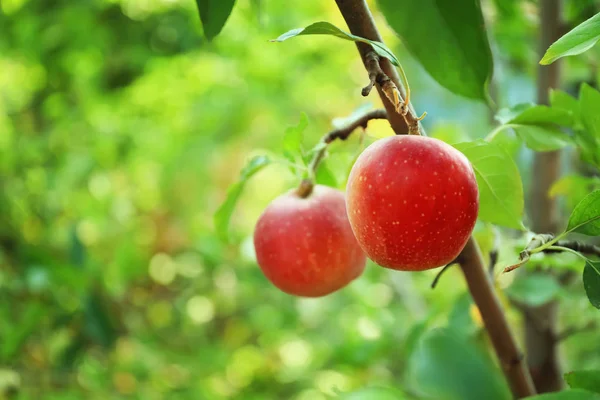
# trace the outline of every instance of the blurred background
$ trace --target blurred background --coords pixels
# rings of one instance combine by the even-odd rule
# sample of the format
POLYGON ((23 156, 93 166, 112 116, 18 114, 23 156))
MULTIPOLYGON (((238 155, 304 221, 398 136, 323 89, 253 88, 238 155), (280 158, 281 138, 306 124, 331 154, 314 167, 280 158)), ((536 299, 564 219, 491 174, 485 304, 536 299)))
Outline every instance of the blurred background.
MULTIPOLYGON (((407 373, 416 340, 428 328, 450 325, 486 344, 477 310, 471 304, 458 268, 447 273, 434 291, 429 286, 437 271, 413 274, 388 271, 369 263, 363 276, 339 292, 321 299, 298 299, 277 291, 262 275, 253 257, 252 232, 257 218, 270 201, 299 182, 286 166, 270 165, 249 181, 232 217, 228 243, 216 236, 212 218, 247 159, 258 154, 281 154, 283 132, 306 116, 305 147, 310 149, 332 126, 332 121, 358 109, 381 105, 375 94, 363 99, 359 91, 368 81, 353 43, 330 37, 302 37, 283 43, 268 42, 285 31, 323 20, 347 29, 333 1, 238 0, 222 34, 210 43, 204 40, 194 0, 2 0, 0 18, 0 399, 273 399, 322 400, 368 385, 396 386, 407 398, 418 398, 407 373)), ((484 11, 495 55, 494 93, 499 106, 535 100, 537 7, 535 1, 484 1, 484 11)), ((452 143, 486 136, 495 122, 486 105, 454 96, 434 82, 404 49, 370 1, 385 40, 402 62, 410 80, 416 110, 429 112, 424 124, 429 133, 452 143)), ((343 188, 345 177, 360 146, 358 134, 346 142, 335 143, 326 164, 329 184, 343 188)), ((600 368, 600 353, 588 351, 598 337, 589 333, 563 343, 565 367, 600 368)), ((561 290, 566 305, 561 321, 582 321, 592 311, 580 287, 561 290)), ((564 81, 574 87, 591 77, 586 58, 570 59, 564 81)), ((514 148, 526 189, 529 183, 531 152, 514 148)), ((367 130, 366 142, 392 133, 386 122, 374 121, 367 130)), ((477 234, 484 251, 492 248, 493 227, 478 225, 477 234)), ((517 255, 517 245, 506 239, 500 263, 509 264, 517 255)), ((500 289, 510 286, 513 276, 500 276, 497 283, 500 289)), ((508 315, 519 336, 519 314, 512 310, 508 315)), ((584 8, 572 4, 565 12, 576 15, 584 8)))

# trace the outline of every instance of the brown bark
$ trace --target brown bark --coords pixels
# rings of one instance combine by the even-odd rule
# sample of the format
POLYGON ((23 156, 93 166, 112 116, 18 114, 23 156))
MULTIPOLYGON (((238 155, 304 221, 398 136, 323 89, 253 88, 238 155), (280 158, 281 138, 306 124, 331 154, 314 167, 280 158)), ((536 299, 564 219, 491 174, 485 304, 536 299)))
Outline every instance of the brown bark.
MULTIPOLYGON (((520 398, 529 396, 535 393, 529 374, 522 361, 522 356, 517 347, 493 287, 488 278, 484 262, 476 243, 472 237, 459 257, 459 261, 473 299, 477 305, 501 365, 515 397, 520 398)), ((382 41, 365 0, 335 0, 351 32, 356 35, 372 40, 382 41)), ((401 116, 397 114, 383 93, 379 91, 381 97, 388 112, 389 120, 392 127, 397 134, 407 133, 407 125, 401 116)), ((388 61, 381 59, 381 65, 383 70, 393 81, 404 97, 404 89, 395 70, 388 61)), ((365 57, 370 50, 369 46, 358 43, 357 46, 364 63, 365 57)))
MULTIPOLYGON (((558 303, 554 301, 539 307, 524 307, 523 312, 526 350, 528 363, 537 391, 541 393, 561 390, 563 382, 559 359, 556 337, 558 303)), ((544 153, 537 153, 534 159, 532 172, 533 176, 529 209, 532 223, 532 231, 540 233, 556 233, 558 216, 556 200, 547 195, 553 183, 558 179, 560 171, 560 151, 544 153)), ((539 50, 540 58, 554 41, 560 37, 561 30, 560 13, 560 0, 541 0, 540 5, 540 31, 539 50)), ((549 89, 559 87, 560 60, 548 66, 538 66, 537 94, 538 104, 549 104, 549 89)))

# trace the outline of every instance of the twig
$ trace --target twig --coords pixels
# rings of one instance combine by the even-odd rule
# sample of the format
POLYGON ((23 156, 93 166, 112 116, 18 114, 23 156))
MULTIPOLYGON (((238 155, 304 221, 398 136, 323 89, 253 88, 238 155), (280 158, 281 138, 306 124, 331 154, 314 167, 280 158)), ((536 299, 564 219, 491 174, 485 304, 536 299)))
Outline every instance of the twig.
POLYGON ((600 247, 592 244, 570 240, 559 240, 553 247, 549 248, 543 250, 544 253, 559 253, 563 251, 555 247, 561 247, 570 249, 584 254, 597 256, 600 257, 600 247))
POLYGON ((387 115, 386 110, 382 109, 377 109, 368 112, 356 119, 346 126, 337 129, 330 132, 325 135, 322 141, 327 144, 328 144, 337 139, 346 140, 353 131, 359 127, 366 129, 369 122, 374 119, 387 119, 387 115))
MULTIPOLYGON (((529 261, 531 253, 536 251, 535 250, 548 244, 554 239, 554 235, 550 234, 539 234, 534 236, 526 247, 519 255, 519 262, 515 264, 509 266, 504 269, 503 272, 506 273, 510 272, 518 268, 524 264, 529 261)), ((541 251, 545 251, 543 248, 541 251)))
POLYGON ((492 249, 489 254, 489 264, 488 269, 490 277, 493 278, 494 276, 494 270, 497 263, 498 257, 498 250, 496 249, 492 249))
POLYGON ((326 153, 327 147, 329 144, 337 139, 342 140, 346 140, 358 127, 365 129, 370 121, 376 119, 387 119, 387 112, 383 109, 376 109, 368 112, 357 118, 345 126, 334 130, 324 135, 320 142, 320 145, 314 155, 309 164, 308 170, 309 172, 309 178, 302 181, 296 192, 302 198, 309 196, 313 189, 316 172, 319 165, 326 153))
POLYGON ((559 342, 567 339, 573 335, 584 332, 589 331, 594 331, 597 327, 597 323, 594 321, 590 321, 584 325, 578 326, 571 326, 567 328, 562 332, 556 335, 555 342, 559 342))
POLYGON ((540 252, 547 253, 559 253, 570 250, 576 252, 600 257, 600 246, 573 240, 560 240, 556 241, 554 235, 550 234, 540 234, 533 237, 528 245, 519 255, 519 262, 513 265, 506 267, 503 272, 510 272, 518 268, 529 261, 531 254, 540 252), (555 242, 550 246, 548 246, 551 242, 555 242))
POLYGON ((452 262, 443 267, 438 273, 435 277, 431 284, 431 288, 434 289, 437 285, 441 277, 451 266, 456 265, 456 263, 457 262, 453 261, 452 262))

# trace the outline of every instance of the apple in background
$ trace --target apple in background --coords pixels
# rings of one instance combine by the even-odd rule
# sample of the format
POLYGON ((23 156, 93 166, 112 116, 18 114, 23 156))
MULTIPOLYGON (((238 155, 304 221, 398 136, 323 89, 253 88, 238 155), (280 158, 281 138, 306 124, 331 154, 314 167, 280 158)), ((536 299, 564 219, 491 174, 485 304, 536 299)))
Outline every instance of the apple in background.
POLYGON ((477 183, 471 164, 463 154, 451 146, 437 139, 411 135, 389 137, 375 142, 360 155, 350 173, 347 188, 347 206, 350 223, 357 239, 369 258, 384 267, 398 270, 417 271, 440 267, 453 261, 464 247, 474 227, 478 215, 479 197, 477 183))
POLYGON ((254 234, 254 242, 258 263, 264 274, 276 287, 289 294, 306 297, 317 297, 329 294, 345 286, 360 275, 365 267, 366 257, 353 234, 347 215, 344 193, 338 190, 317 184, 304 199, 296 189, 280 196, 270 203, 259 219, 254 234))

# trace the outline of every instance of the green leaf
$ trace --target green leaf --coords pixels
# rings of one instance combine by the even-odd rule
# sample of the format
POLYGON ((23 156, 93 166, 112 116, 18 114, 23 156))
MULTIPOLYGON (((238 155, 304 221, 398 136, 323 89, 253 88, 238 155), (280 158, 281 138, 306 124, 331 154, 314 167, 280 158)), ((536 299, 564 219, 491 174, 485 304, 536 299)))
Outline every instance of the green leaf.
POLYGON ((500 147, 482 140, 477 140, 453 145, 468 158, 474 169, 480 193, 480 201, 479 218, 483 221, 520 230, 524 230, 522 218, 524 208, 523 187, 518 169, 512 158, 500 147))
POLYGON ((391 50, 383 43, 366 39, 346 32, 327 22, 316 22, 304 28, 299 28, 288 31, 272 41, 281 42, 293 37, 304 35, 329 35, 348 40, 370 44, 378 55, 387 59, 400 68, 400 64, 398 60, 391 50))
POLYGON ((415 1, 411 0, 378 0, 378 4, 388 23, 400 37, 404 45, 438 83, 455 94, 475 99, 488 100, 487 86, 492 74, 493 62, 479 1, 465 0, 448 1, 432 0, 415 1))
POLYGON ((588 390, 592 392, 600 393, 600 370, 576 371, 566 373, 564 376, 565 380, 571 389, 581 389, 588 390))
POLYGON ((219 34, 226 22, 235 4, 235 0, 195 0, 199 11, 204 33, 207 38, 211 40, 219 34))
POLYGON ((267 165, 271 163, 271 160, 265 156, 257 156, 252 158, 242 170, 238 181, 229 187, 226 198, 214 215, 214 220, 216 231, 221 240, 226 241, 228 240, 228 225, 236 204, 243 191, 245 185, 248 179, 267 165))
POLYGON ((533 273, 522 277, 517 277, 513 283, 506 289, 506 294, 511 298, 523 304, 535 307, 545 304, 553 300, 559 293, 561 288, 555 278, 550 275, 546 274, 533 273))
POLYGON ((502 124, 507 124, 526 110, 536 105, 532 103, 520 103, 511 107, 503 108, 499 110, 496 114, 494 118, 502 124))
POLYGON ((577 389, 572 389, 559 392, 552 393, 548 393, 527 397, 523 400, 600 400, 600 396, 594 393, 585 390, 577 389))
POLYGON ((590 302, 594 307, 600 309, 600 262, 587 261, 583 273, 583 282, 585 291, 590 302))
POLYGON ((471 313, 471 307, 473 304, 472 298, 468 292, 461 295, 456 299, 448 316, 448 327, 464 336, 471 335, 476 332, 478 328, 473 319, 471 313))
POLYGON ((565 92, 557 89, 550 89, 550 103, 552 108, 556 109, 560 109, 571 113, 574 119, 577 120, 579 119, 579 104, 578 100, 565 92))
POLYGON ((431 330, 423 336, 417 348, 409 360, 409 378, 419 392, 431 398, 442 400, 505 400, 513 398, 501 373, 488 358, 484 356, 474 344, 447 328, 431 330))
POLYGON ((600 117, 597 111, 600 107, 600 92, 585 83, 581 85, 579 96, 579 115, 583 129, 579 129, 575 130, 575 139, 578 145, 583 160, 600 168, 600 117))
POLYGON ((316 183, 336 188, 338 185, 337 180, 335 176, 328 167, 325 160, 320 163, 317 169, 316 174, 316 183))
POLYGON ((566 127, 572 127, 574 123, 572 112, 559 108, 553 108, 541 105, 523 104, 519 104, 509 109, 503 109, 499 111, 495 118, 505 125, 496 129, 501 130, 511 128, 525 143, 530 148, 535 151, 552 151, 560 149, 572 143, 571 138, 559 129, 559 126, 566 127))
POLYGON ((555 124, 559 126, 571 126, 573 123, 573 117, 572 113, 560 108, 554 108, 542 105, 533 105, 533 106, 523 109, 507 122, 509 123, 534 125, 532 124, 555 124))
POLYGON ((571 144, 571 139, 564 133, 560 129, 550 126, 524 125, 513 124, 509 125, 524 142, 527 147, 538 152, 542 152, 558 150, 571 144))
POLYGON ((600 190, 596 190, 588 195, 579 202, 571 214, 566 231, 569 232, 575 232, 591 236, 596 236, 600 235, 600 190))
POLYGON ((341 395, 339 398, 341 400, 400 400, 405 399, 404 395, 396 389, 383 387, 366 387, 353 392, 341 395))
POLYGON ((546 65, 550 64, 558 59, 567 56, 578 55, 588 50, 595 45, 600 38, 600 14, 596 14, 573 29, 564 35, 551 45, 546 52, 539 64, 546 65))
POLYGON ((302 113, 299 121, 296 126, 288 127, 284 133, 283 144, 284 156, 294 164, 298 159, 303 160, 304 153, 302 148, 303 136, 305 130, 308 125, 308 119, 305 113, 302 113))

